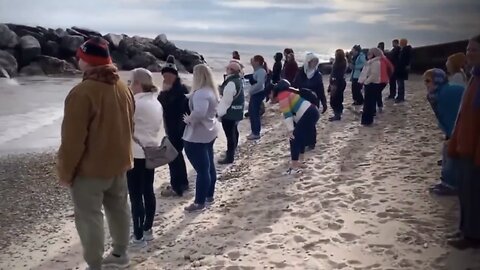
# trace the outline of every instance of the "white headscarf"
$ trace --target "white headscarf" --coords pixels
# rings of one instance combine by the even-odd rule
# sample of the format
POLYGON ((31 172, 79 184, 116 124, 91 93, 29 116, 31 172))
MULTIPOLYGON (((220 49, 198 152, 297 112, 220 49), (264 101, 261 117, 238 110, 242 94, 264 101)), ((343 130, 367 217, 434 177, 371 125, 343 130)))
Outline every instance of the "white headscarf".
POLYGON ((319 58, 313 53, 307 53, 305 57, 304 66, 304 71, 308 79, 310 79, 314 76, 317 71, 318 66, 319 62, 319 58), (315 59, 317 60, 317 64, 314 68, 310 68, 309 65, 310 62, 315 59))

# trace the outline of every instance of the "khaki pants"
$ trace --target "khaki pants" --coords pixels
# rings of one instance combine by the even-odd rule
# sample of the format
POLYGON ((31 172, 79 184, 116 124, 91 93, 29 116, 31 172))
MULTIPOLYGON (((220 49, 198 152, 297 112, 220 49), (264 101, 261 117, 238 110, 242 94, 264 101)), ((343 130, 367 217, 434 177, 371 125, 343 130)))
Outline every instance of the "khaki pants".
POLYGON ((101 267, 104 250, 104 217, 102 211, 102 204, 107 218, 109 229, 113 242, 113 253, 120 255, 126 254, 129 241, 130 219, 130 213, 127 201, 127 184, 126 173, 111 179, 103 179, 84 177, 76 177, 71 190, 74 204, 75 222, 76 226, 82 245, 84 258, 88 265, 93 268, 99 268, 101 267))

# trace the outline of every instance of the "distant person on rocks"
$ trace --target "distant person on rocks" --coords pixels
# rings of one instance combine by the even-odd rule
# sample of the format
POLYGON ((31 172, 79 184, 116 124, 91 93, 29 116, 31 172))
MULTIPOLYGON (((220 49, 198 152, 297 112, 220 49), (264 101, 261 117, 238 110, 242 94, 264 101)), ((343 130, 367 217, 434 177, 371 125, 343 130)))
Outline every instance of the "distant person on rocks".
POLYGON ((472 77, 464 94, 460 109, 453 133, 448 146, 448 156, 454 160, 453 165, 456 171, 456 179, 458 182, 458 191, 460 202, 460 233, 455 235, 455 239, 451 239, 448 243, 457 249, 480 248, 480 175, 480 66, 480 36, 476 36, 469 41, 466 54, 469 65, 473 66, 472 77))
POLYGON ((275 62, 273 67, 272 76, 272 83, 275 84, 279 82, 281 78, 282 68, 282 63, 283 55, 281 52, 277 52, 274 57, 275 62))
POLYGON ((295 77, 298 70, 298 65, 295 59, 295 55, 292 53, 291 53, 287 55, 286 60, 284 65, 283 74, 284 74, 283 78, 287 80, 291 83, 292 83, 295 77))
POLYGON ((247 140, 256 140, 260 139, 261 127, 261 108, 263 104, 263 100, 265 99, 265 85, 267 78, 267 72, 264 66, 264 59, 261 55, 256 55, 251 59, 251 63, 254 70, 252 77, 252 84, 249 90, 249 94, 250 98, 249 102, 248 111, 251 127, 251 134, 247 136, 247 140))
POLYGON ((189 106, 191 113, 184 116, 184 121, 186 125, 183 137, 185 144, 185 152, 190 162, 197 173, 195 199, 193 203, 185 208, 185 211, 190 212, 198 211, 204 209, 206 204, 210 204, 214 202, 214 196, 216 180, 216 172, 214 158, 213 146, 218 134, 216 117, 219 98, 219 93, 216 85, 214 81, 212 72, 208 66, 203 64, 194 66, 193 77, 192 91, 189 98, 189 106))
POLYGON ((387 53, 387 57, 393 65, 395 70, 394 71, 390 79, 389 83, 390 93, 387 99, 391 99, 392 100, 396 98, 397 92, 397 72, 399 61, 400 49, 399 40, 395 38, 392 42, 392 48, 388 54, 387 53))
POLYGON ((374 117, 377 111, 376 108, 378 106, 380 113, 383 107, 381 93, 389 81, 390 76, 393 71, 393 66, 380 49, 376 48, 373 48, 368 51, 368 61, 361 73, 359 80, 359 83, 364 84, 365 99, 362 116, 361 124, 365 126, 371 126, 374 121, 374 117))
POLYGON ((132 149, 132 142, 134 110, 134 97, 126 84, 120 81, 117 69, 112 63, 107 42, 101 38, 93 38, 81 45, 77 52, 80 69, 84 72, 82 81, 70 91, 65 101, 64 117, 61 131, 61 145, 59 150, 57 167, 60 182, 71 189, 74 208, 75 223, 83 249, 83 256, 90 270, 102 269, 102 265, 107 266, 128 267, 130 262, 127 252, 130 228, 130 214, 127 198, 127 171, 131 169, 133 164, 132 149), (102 206, 106 214, 113 247, 112 253, 103 259, 104 247, 104 218, 102 206))
POLYGON ((232 54, 232 59, 240 60, 240 56, 238 51, 233 51, 232 54))
POLYGON ((290 83, 286 80, 282 79, 272 90, 271 99, 273 103, 279 103, 280 110, 283 114, 288 132, 288 137, 290 141, 291 163, 285 174, 302 174, 302 168, 306 168, 306 164, 303 164, 305 147, 307 146, 312 135, 311 133, 315 128, 320 116, 318 108, 313 104, 301 97, 301 96, 298 90, 290 87, 290 83))
POLYGON ((131 240, 130 247, 134 249, 139 249, 147 246, 147 241, 153 240, 153 233, 152 229, 156 208, 156 201, 154 189, 154 169, 150 169, 146 168, 146 161, 143 147, 148 146, 156 146, 160 145, 165 132, 163 125, 163 112, 161 104, 157 101, 158 89, 154 84, 151 72, 143 68, 133 69, 129 84, 135 99, 133 146, 134 168, 127 173, 129 195, 131 206, 133 225, 133 235, 131 240))
POLYGON ((457 187, 455 173, 451 159, 447 156, 447 143, 452 134, 465 87, 449 83, 447 76, 443 70, 439 69, 432 69, 425 72, 424 76, 424 80, 428 93, 427 98, 437 118, 440 129, 442 130, 445 136, 446 140, 443 145, 442 156, 442 166, 441 179, 440 183, 433 186, 429 191, 441 196, 456 195, 457 187))
POLYGON ((335 59, 332 67, 332 71, 330 77, 329 91, 330 95, 330 105, 334 113, 334 116, 330 117, 328 121, 340 121, 342 116, 344 107, 343 105, 344 97, 344 93, 346 86, 345 74, 347 69, 347 61, 345 53, 342 49, 338 49, 335 53, 335 59))
MULTIPOLYGON (((312 104, 318 107, 319 109, 320 101, 323 107, 322 114, 328 109, 322 75, 318 69, 319 62, 319 58, 313 53, 307 53, 305 57, 304 65, 298 69, 297 74, 294 80, 293 79, 292 87, 299 89, 305 89, 313 92, 317 98, 317 104, 312 104)), ((308 134, 312 136, 307 138, 307 146, 309 150, 313 150, 316 145, 316 139, 317 135, 316 128, 315 128, 308 134)))
POLYGON ((350 65, 352 72, 351 78, 352 84, 351 88, 352 92, 353 106, 359 106, 364 104, 364 98, 362 94, 362 85, 359 81, 360 74, 366 62, 366 55, 362 51, 361 45, 355 45, 352 49, 351 54, 352 58, 352 62, 350 65))
POLYGON ((464 71, 464 68, 466 64, 466 57, 464 53, 458 53, 451 55, 448 59, 446 63, 447 73, 448 71, 448 80, 450 84, 460 85, 461 86, 466 87, 467 81, 467 77, 464 71))
POLYGON ((412 48, 408 43, 407 39, 400 39, 400 49, 398 61, 396 68, 397 81, 398 89, 398 93, 394 103, 401 103, 405 101, 405 81, 408 80, 411 60, 412 48))
POLYGON ((235 153, 238 145, 239 136, 238 125, 243 118, 243 114, 245 99, 242 78, 240 77, 241 67, 237 62, 230 62, 226 69, 227 76, 221 86, 219 87, 221 98, 218 108, 217 114, 221 121, 227 141, 227 150, 224 158, 218 161, 219 164, 229 164, 234 162, 235 153))
POLYGON ((178 152, 178 156, 170 163, 168 164, 170 173, 170 186, 161 192, 161 196, 182 196, 189 188, 189 184, 186 166, 183 154, 184 142, 182 138, 185 128, 185 124, 183 120, 183 116, 190 113, 187 96, 188 90, 186 86, 182 82, 175 64, 175 57, 169 56, 165 65, 161 71, 163 78, 163 83, 162 90, 158 96, 158 100, 161 104, 163 108, 164 125, 166 134, 168 138, 178 152))

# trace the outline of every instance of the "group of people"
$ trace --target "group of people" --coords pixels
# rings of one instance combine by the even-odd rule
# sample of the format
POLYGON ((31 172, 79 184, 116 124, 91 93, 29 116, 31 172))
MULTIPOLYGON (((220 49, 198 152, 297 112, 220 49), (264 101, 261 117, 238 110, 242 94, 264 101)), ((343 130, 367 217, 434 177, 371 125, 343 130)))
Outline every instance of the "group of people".
MULTIPOLYGON (((318 56, 308 52, 302 67, 297 66, 292 48, 274 55, 275 63, 271 72, 263 57, 257 54, 250 60, 254 73, 245 75, 238 51, 227 64, 223 83, 219 85, 215 83, 211 69, 203 63, 194 67, 191 90, 181 82, 173 55, 169 56, 162 70, 163 82, 161 89, 154 84, 151 72, 142 68, 133 70, 127 83, 121 81, 116 68, 112 63, 107 42, 99 37, 87 41, 77 51, 80 69, 84 72, 83 80, 71 90, 65 101, 64 119, 62 125, 62 140, 58 155, 58 172, 61 183, 70 188, 74 205, 76 227, 82 244, 84 257, 90 269, 100 269, 104 266, 127 267, 130 262, 127 252, 128 248, 142 248, 155 237, 152 228, 155 214, 154 169, 147 168, 144 146, 159 146, 165 136, 177 150, 178 156, 168 164, 170 172, 170 186, 161 192, 161 196, 181 196, 190 189, 183 150, 196 172, 195 199, 184 211, 192 212, 201 210, 214 202, 216 175, 213 147, 218 134, 217 124, 221 121, 227 140, 226 152, 219 164, 233 163, 239 139, 238 123, 244 118, 245 100, 249 95, 248 111, 251 133, 246 139, 257 140, 261 135, 261 115, 265 100, 278 105, 284 119, 290 143, 291 162, 285 174, 299 174, 306 167, 303 161, 305 152, 316 147, 316 126, 321 114, 327 111, 327 103, 318 56), (112 238, 113 251, 104 258, 104 234, 102 205, 106 215, 112 238), (244 80, 248 80, 251 86, 244 92, 244 80), (130 220, 134 234, 130 237, 130 220), (128 196, 131 206, 128 210, 128 196)), ((460 233, 452 245, 463 248, 480 246, 480 219, 478 215, 480 184, 480 108, 480 37, 470 40, 466 54, 454 54, 447 62, 448 74, 439 69, 428 70, 424 75, 428 98, 446 138, 443 154, 441 183, 431 188, 437 194, 459 194, 461 205, 460 233), (466 60, 473 68, 469 84, 463 69, 466 60)), ((352 96, 356 105, 363 105, 362 125, 371 125, 375 114, 382 109, 381 91, 390 83, 390 97, 399 102, 404 102, 404 82, 407 78, 411 48, 404 39, 386 55, 380 46, 366 51, 357 45, 352 49, 351 61, 342 49, 336 51, 328 88, 333 115, 329 121, 341 121, 347 69, 351 68, 352 96)))
POLYGON ((439 126, 445 136, 445 140, 443 144, 441 166, 442 166, 440 182, 430 188, 431 193, 441 196, 458 196, 460 203, 460 214, 459 231, 448 236, 449 244, 458 249, 480 248, 480 218, 478 214, 480 210, 480 159, 480 36, 476 36, 469 41, 465 55, 461 52, 451 55, 446 62, 446 72, 438 68, 427 70, 423 76, 427 92, 427 98, 438 121, 439 126), (465 71, 470 71, 470 79, 467 75, 465 71))

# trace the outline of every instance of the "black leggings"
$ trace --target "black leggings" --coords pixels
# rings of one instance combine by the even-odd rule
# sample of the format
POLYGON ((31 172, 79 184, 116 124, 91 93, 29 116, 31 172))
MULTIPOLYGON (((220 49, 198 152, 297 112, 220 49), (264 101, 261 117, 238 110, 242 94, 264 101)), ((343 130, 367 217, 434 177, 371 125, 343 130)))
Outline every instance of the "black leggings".
POLYGON ((134 234, 136 239, 139 240, 143 238, 143 232, 152 229, 156 206, 156 201, 153 184, 154 180, 154 169, 145 169, 145 159, 134 159, 134 168, 127 172, 128 186, 131 208, 134 234))
POLYGON ((238 125, 239 121, 232 120, 222 119, 222 123, 223 129, 225 133, 227 141, 227 158, 232 160, 234 159, 235 151, 238 145, 239 136, 238 125))
POLYGON ((344 107, 343 105, 344 99, 344 93, 346 86, 346 82, 345 80, 341 81, 342 80, 338 81, 334 82, 335 89, 333 93, 331 93, 330 100, 330 104, 333 111, 335 115, 342 115, 344 107))

